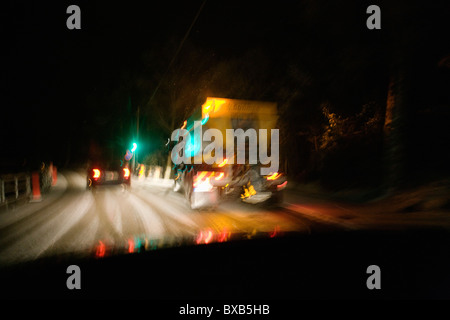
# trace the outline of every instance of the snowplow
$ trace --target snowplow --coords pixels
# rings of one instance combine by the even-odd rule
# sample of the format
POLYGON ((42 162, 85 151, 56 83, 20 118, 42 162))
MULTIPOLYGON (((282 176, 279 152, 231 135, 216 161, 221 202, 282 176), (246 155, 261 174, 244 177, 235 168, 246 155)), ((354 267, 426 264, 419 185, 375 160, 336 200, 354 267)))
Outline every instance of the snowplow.
POLYGON ((180 127, 173 131, 171 141, 176 143, 171 152, 174 174, 174 191, 184 193, 191 208, 196 209, 215 207, 225 197, 240 197, 242 201, 253 204, 260 203, 279 203, 282 199, 283 190, 287 183, 286 176, 279 171, 279 131, 276 127, 278 118, 276 103, 260 101, 208 97, 204 104, 195 109, 188 119, 184 121, 180 127))

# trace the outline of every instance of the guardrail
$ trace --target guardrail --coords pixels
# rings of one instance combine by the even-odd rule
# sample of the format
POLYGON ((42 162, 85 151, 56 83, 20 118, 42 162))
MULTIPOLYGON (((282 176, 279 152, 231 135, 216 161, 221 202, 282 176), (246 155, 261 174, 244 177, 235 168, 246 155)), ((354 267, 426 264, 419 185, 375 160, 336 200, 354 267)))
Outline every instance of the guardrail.
POLYGON ((8 210, 9 205, 15 204, 21 200, 33 202, 37 202, 41 201, 41 193, 45 193, 49 192, 51 187, 56 184, 57 178, 57 168, 50 162, 49 166, 44 164, 39 171, 18 173, 12 174, 6 174, 0 175, 0 209, 5 207, 8 210))
POLYGON ((31 175, 27 173, 19 173, 17 174, 8 174, 0 176, 0 207, 5 206, 8 210, 8 206, 11 204, 24 199, 29 199, 31 192, 31 175))

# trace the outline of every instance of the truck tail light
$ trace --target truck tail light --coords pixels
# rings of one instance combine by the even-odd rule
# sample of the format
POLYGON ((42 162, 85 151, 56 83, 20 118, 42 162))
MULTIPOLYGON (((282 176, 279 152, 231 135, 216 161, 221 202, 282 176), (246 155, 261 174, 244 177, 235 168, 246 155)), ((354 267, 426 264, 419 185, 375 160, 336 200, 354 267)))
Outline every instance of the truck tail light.
POLYGON ((267 180, 275 180, 281 176, 281 174, 277 172, 274 173, 266 177, 267 180))
POLYGON ((203 171, 199 171, 194 177, 193 182, 193 191, 196 192, 207 192, 212 191, 213 187, 210 182, 210 179, 214 176, 214 172, 203 171))

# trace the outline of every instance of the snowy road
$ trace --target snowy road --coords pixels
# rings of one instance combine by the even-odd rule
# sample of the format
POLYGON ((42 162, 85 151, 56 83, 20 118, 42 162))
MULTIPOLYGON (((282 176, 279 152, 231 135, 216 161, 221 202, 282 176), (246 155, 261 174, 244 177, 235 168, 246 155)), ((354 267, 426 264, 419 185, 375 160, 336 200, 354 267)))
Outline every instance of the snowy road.
POLYGON ((47 256, 56 256, 64 254, 89 255, 95 254, 103 256, 113 252, 132 251, 186 243, 190 244, 226 241, 236 234, 244 235, 249 238, 263 234, 274 236, 283 232, 293 231, 309 233, 320 223, 291 212, 287 213, 282 209, 271 209, 244 204, 237 201, 227 201, 214 210, 204 211, 196 211, 189 209, 183 194, 171 191, 171 182, 167 182, 134 179, 130 190, 125 190, 120 186, 106 186, 98 188, 95 192, 86 189, 86 178, 81 173, 70 171, 59 175, 57 184, 42 202, 28 204, 0 214, 0 265, 8 265, 47 256))

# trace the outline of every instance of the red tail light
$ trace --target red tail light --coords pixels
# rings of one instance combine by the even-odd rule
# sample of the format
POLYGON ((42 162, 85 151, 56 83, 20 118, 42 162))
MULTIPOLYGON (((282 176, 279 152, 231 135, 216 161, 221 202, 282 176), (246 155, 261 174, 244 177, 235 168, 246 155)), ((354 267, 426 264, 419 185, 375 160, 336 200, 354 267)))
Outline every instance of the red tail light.
POLYGON ((101 173, 99 169, 93 169, 93 179, 98 180, 100 178, 101 174, 101 173))
POLYGON ((201 231, 197 237, 196 242, 197 244, 201 244, 202 243, 207 244, 211 242, 212 239, 213 241, 214 234, 212 230, 204 230, 206 231, 201 231))
POLYGON ((127 178, 125 179, 129 178, 130 174, 130 172, 128 168, 123 168, 124 174, 124 178, 127 178))
POLYGON ((206 192, 210 191, 214 188, 213 187, 210 182, 210 180, 213 176, 215 172, 201 171, 194 176, 193 186, 194 188, 194 192, 206 192))

